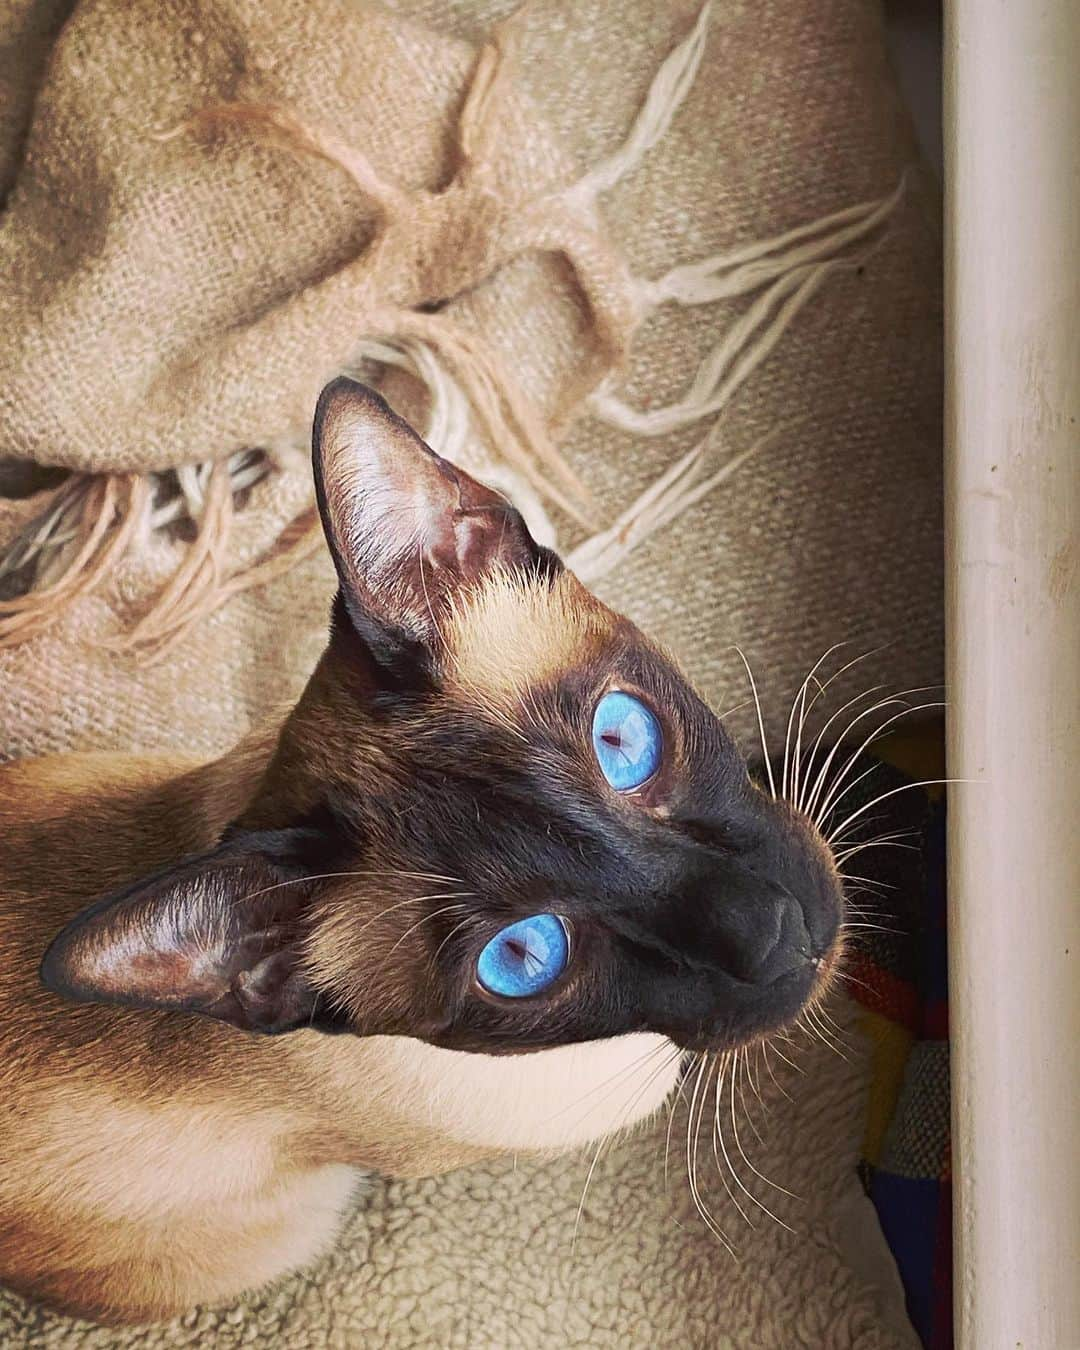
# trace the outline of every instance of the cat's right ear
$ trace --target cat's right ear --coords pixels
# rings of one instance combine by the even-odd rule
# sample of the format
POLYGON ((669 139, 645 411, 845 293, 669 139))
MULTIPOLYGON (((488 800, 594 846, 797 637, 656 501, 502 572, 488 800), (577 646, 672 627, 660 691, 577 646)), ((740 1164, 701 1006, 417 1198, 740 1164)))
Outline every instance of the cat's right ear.
POLYGON ((341 377, 324 388, 316 409, 313 437, 313 460, 317 499, 349 619, 379 667, 396 673, 426 665, 437 653, 444 623, 455 592, 474 585, 496 569, 552 576, 562 568, 557 556, 533 540, 520 513, 505 498, 435 453, 372 389, 341 377))
POLYGON ((318 993, 306 976, 303 954, 315 884, 325 867, 332 841, 314 829, 299 829, 241 834, 212 853, 186 860, 101 899, 73 919, 53 940, 42 961, 40 975, 45 986, 68 1000, 200 1013, 250 1031, 276 1033, 304 1027, 338 1031, 325 994, 318 993))

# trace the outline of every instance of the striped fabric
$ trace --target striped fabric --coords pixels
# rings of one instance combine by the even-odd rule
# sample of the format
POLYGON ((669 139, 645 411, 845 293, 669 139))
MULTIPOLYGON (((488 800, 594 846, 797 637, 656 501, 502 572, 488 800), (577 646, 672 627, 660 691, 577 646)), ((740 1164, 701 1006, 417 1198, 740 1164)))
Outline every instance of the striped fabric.
MULTIPOLYGON (((891 930, 862 929, 848 968, 852 977, 850 992, 862 1009, 861 1023, 873 1046, 873 1071, 860 1173, 898 1267, 907 1297, 908 1313, 927 1350, 952 1350, 952 1321, 950 1112, 945 873, 945 804, 943 788, 913 786, 883 802, 865 836, 910 830, 909 838, 859 854, 850 867, 868 880, 866 890, 850 887, 854 904, 865 911, 859 920, 891 930)), ((944 777, 941 727, 881 743, 879 769, 866 780, 864 800, 895 787, 944 777)))

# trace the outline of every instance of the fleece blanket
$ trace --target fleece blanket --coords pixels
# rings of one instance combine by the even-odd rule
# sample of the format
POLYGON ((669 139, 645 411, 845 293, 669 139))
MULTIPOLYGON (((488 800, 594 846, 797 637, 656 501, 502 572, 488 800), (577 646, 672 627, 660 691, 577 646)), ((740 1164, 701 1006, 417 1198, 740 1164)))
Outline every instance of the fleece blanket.
POLYGON ((318 1350, 328 1347, 459 1347, 470 1350, 549 1347, 694 1347, 700 1350, 913 1350, 917 1343, 897 1317, 895 1291, 881 1283, 867 1240, 880 1242, 869 1226, 856 1173, 865 1086, 864 1056, 850 1036, 845 1058, 820 1043, 787 1050, 798 1072, 774 1058, 775 1084, 763 1069, 759 1077, 761 1103, 743 1083, 738 1097, 750 1099, 742 1146, 773 1187, 740 1170, 776 1218, 757 1210, 739 1191, 728 1197, 704 1139, 697 1164, 704 1205, 736 1253, 730 1254, 696 1211, 687 1185, 685 1109, 680 1108, 668 1137, 668 1118, 607 1149, 594 1169, 592 1155, 543 1161, 517 1158, 423 1182, 398 1183, 373 1180, 365 1187, 336 1250, 315 1268, 227 1309, 203 1309, 168 1325, 118 1332, 62 1319, 0 1294, 3 1345, 34 1350, 117 1350, 125 1346, 165 1350, 274 1346, 318 1350), (754 1225, 738 1213, 738 1197, 754 1225))

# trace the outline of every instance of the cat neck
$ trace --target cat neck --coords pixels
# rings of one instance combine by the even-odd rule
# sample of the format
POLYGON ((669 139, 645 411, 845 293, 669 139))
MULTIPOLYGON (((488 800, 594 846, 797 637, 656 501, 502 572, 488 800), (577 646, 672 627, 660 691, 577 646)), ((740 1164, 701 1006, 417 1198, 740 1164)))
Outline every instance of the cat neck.
POLYGON ((365 712, 374 691, 363 669, 342 661, 331 643, 322 656, 295 706, 284 716, 252 733, 213 764, 205 766, 202 782, 207 788, 222 829, 233 822, 248 830, 277 829, 305 818, 320 805, 330 784, 343 775, 352 775, 353 784, 364 781, 358 768, 371 745, 370 724, 365 712))

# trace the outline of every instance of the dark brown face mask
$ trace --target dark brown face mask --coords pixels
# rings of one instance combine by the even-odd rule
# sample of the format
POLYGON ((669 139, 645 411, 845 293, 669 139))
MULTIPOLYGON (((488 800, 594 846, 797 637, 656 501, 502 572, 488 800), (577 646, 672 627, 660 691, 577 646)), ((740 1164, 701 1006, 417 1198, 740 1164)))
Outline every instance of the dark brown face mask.
POLYGON ((200 1012, 251 1031, 282 1032, 304 1026, 361 1035, 400 1034, 467 1050, 504 1054, 649 1029, 689 1048, 727 1048, 795 1018, 834 964, 843 900, 832 857, 803 816, 754 786, 734 742, 667 657, 586 591, 553 553, 535 543, 508 501, 439 457, 373 392, 342 378, 324 390, 314 420, 314 464, 318 501, 340 584, 327 651, 285 727, 260 788, 211 854, 186 860, 88 908, 54 940, 41 967, 46 985, 71 999, 200 1012))

